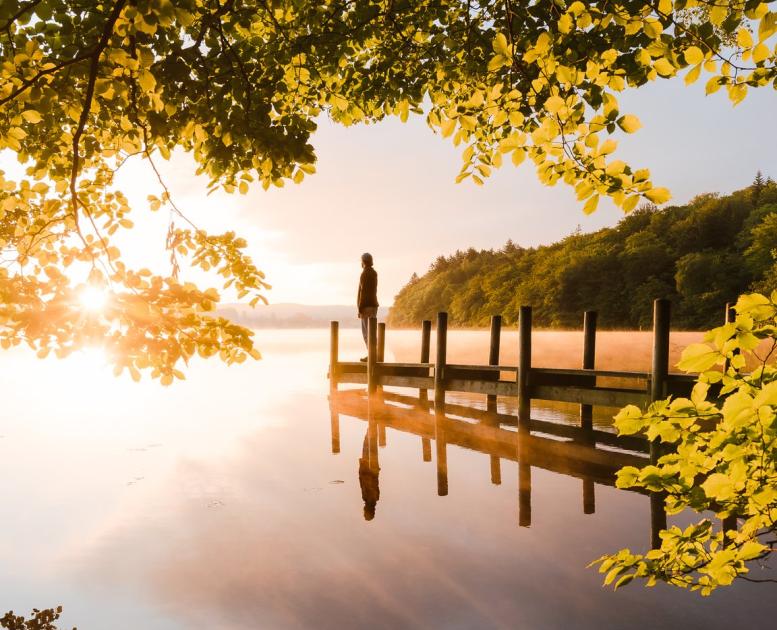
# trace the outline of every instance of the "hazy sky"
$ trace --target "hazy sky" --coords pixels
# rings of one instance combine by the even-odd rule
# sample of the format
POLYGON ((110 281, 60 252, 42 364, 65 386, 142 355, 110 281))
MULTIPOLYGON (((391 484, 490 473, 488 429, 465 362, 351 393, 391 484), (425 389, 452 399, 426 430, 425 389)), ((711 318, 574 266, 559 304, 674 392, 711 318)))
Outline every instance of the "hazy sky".
MULTIPOLYGON (((193 164, 183 155, 161 166, 178 205, 204 226, 214 230, 236 229, 248 238, 255 262, 266 272, 273 289, 268 295, 272 302, 354 303, 361 252, 373 252, 380 278, 379 299, 386 306, 413 272, 423 273, 436 256, 472 246, 478 248, 500 247, 509 239, 525 246, 549 243, 573 232, 579 224, 584 232, 615 224, 622 213, 604 203, 593 216, 584 216, 570 189, 562 184, 548 189, 537 182, 532 164, 504 167, 479 188, 469 181, 453 183, 460 166, 460 148, 431 133, 420 116, 403 123, 392 119, 376 125, 344 128, 323 120, 312 141, 318 154, 317 173, 300 184, 264 192, 257 183, 247 195, 205 194, 205 178, 195 178, 193 164)), ((621 95, 622 111, 637 114, 645 125, 637 134, 621 137, 618 156, 636 167, 650 167, 655 185, 668 186, 679 204, 704 191, 729 192, 748 184, 758 169, 777 177, 777 95, 769 88, 754 91, 734 109, 723 92, 705 98, 701 84, 687 88, 675 79, 621 95)), ((137 221, 142 247, 127 248, 136 265, 164 265, 164 213, 153 221, 137 221)), ((139 162, 122 168, 119 184, 139 207, 145 206, 145 195, 159 191, 147 168, 139 162)), ((0 163, 8 165, 7 155, 0 163)))

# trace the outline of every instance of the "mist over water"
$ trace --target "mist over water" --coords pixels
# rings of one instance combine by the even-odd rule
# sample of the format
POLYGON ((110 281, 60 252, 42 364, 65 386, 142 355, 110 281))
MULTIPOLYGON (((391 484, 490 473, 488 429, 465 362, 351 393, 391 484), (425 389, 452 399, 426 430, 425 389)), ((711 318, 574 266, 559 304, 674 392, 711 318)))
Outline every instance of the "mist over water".
MULTIPOLYGON (((447 496, 437 496, 436 451, 426 463, 420 437, 388 427, 385 447, 378 448, 380 494, 373 521, 365 521, 359 474, 367 422, 339 412, 339 453, 333 454, 327 379, 328 330, 261 330, 257 334, 264 360, 229 368, 215 361, 194 361, 185 381, 165 390, 155 383, 113 378, 96 354, 63 361, 38 361, 30 352, 12 351, 1 355, 5 396, 0 425, 0 494, 3 498, 0 579, 0 612, 64 605, 63 627, 126 629, 373 628, 773 628, 777 607, 773 585, 738 584, 707 599, 661 586, 649 590, 634 585, 616 593, 601 587, 601 576, 584 566, 599 555, 626 546, 646 550, 651 532, 648 498, 596 483, 594 514, 583 514, 583 480, 538 467, 531 469, 531 527, 519 527, 518 463, 501 459, 501 485, 492 484, 489 457, 475 448, 447 446, 447 496)), ((640 369, 649 367, 649 333, 600 333, 600 368, 640 369)), ((534 365, 579 366, 582 342, 572 332, 534 334, 534 365)), ((449 340, 450 361, 485 362, 488 334, 481 331, 452 331, 449 340)), ((418 360, 420 332, 388 331, 386 360, 418 360)), ((577 406, 535 404, 532 416, 575 424, 577 406)), ((341 332, 341 358, 357 358, 365 353, 358 330, 341 332)), ((504 332, 502 363, 515 363, 516 337, 504 332)), ((450 395, 449 402, 483 405, 481 398, 450 395)), ((612 413, 602 409, 596 421, 604 427, 612 413)), ((688 339, 673 335, 673 354, 688 339)), ((509 412, 515 401, 500 399, 500 410, 509 412)))
MULTIPOLYGON (((596 368, 629 371, 650 371, 652 346, 652 331, 600 331, 596 337, 596 368)), ((532 363, 533 367, 581 368, 583 349, 583 336, 581 331, 555 331, 541 330, 532 332, 532 363)), ((449 335, 447 350, 449 362, 469 364, 485 364, 488 358, 489 331, 484 330, 453 330, 449 335)), ((387 346, 400 361, 417 361, 420 332, 412 334, 408 330, 406 335, 387 334, 387 346)), ((670 337, 670 370, 679 361, 682 350, 688 345, 702 340, 703 332, 673 332, 670 337)), ((501 331, 500 365, 517 365, 518 332, 506 328, 501 331)), ((435 335, 432 331, 432 348, 435 343, 435 335)))

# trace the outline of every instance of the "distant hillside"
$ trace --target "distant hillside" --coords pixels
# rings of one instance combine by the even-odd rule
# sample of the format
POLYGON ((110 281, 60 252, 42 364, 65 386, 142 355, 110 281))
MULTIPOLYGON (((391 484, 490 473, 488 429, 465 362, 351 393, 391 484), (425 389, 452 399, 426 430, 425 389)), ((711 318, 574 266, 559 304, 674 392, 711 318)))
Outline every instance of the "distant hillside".
POLYGON ((388 321, 394 325, 418 324, 422 319, 432 319, 438 311, 447 311, 453 325, 475 326, 486 325, 492 314, 502 314, 508 322, 515 322, 520 304, 533 305, 535 324, 546 327, 579 327, 584 309, 598 310, 601 327, 636 328, 651 326, 651 300, 662 296, 673 301, 673 323, 677 328, 698 329, 720 324, 725 303, 748 289, 769 290, 777 288, 777 183, 758 174, 752 186, 727 196, 702 194, 686 205, 666 208, 644 207, 629 214, 614 227, 587 234, 576 233, 552 245, 524 249, 510 241, 501 250, 457 251, 452 257, 439 256, 423 276, 414 275, 397 296, 388 321))
MULTIPOLYGON (((217 309, 219 314, 239 324, 254 328, 315 328, 328 327, 331 320, 338 320, 342 328, 358 327, 360 323, 356 316, 356 307, 343 305, 318 305, 284 304, 257 305, 255 309, 242 304, 224 304, 217 309)), ((379 313, 379 318, 386 318, 388 308, 380 308, 379 313)))

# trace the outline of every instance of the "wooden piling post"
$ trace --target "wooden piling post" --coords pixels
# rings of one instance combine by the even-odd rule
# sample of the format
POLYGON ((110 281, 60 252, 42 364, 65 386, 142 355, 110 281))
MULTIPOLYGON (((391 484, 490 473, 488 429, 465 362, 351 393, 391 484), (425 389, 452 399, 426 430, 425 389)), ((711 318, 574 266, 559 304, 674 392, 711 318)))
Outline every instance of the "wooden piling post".
POLYGON ((518 367, 517 379, 518 383, 518 414, 519 428, 528 429, 530 421, 530 387, 531 352, 532 310, 531 306, 521 306, 519 313, 519 334, 518 367))
MULTIPOLYGON (((587 311, 584 313, 583 334, 583 356, 582 367, 585 369, 595 369, 595 361, 596 329, 598 315, 596 311, 587 311)), ((593 411, 592 405, 580 405, 581 428, 590 431, 593 427, 592 421, 593 411)))
MULTIPOLYGON (((502 319, 501 315, 491 316, 489 354, 488 365, 494 366, 499 365, 501 332, 502 319)), ((499 456, 491 455, 490 460, 491 482, 495 485, 501 485, 501 462, 499 456)), ((497 410, 497 395, 487 395, 487 411, 496 414, 497 410)), ((490 423, 498 427, 498 420, 490 423)))
POLYGON ((385 350, 386 324, 382 322, 377 324, 377 362, 384 362, 385 350))
MULTIPOLYGON (((738 526, 738 519, 736 514, 731 514, 722 519, 722 528, 725 533, 732 531, 736 531, 738 526)), ((726 303, 725 310, 724 323, 733 323, 736 319, 736 312, 733 303, 726 303)), ((730 365, 729 359, 726 359, 724 365, 724 373, 727 372, 730 365)))
POLYGON ((378 424, 378 443, 380 447, 385 447, 387 442, 386 439, 386 428, 384 424, 378 424))
MULTIPOLYGON (((666 299, 656 299, 654 303, 653 326, 653 341, 650 396, 651 401, 661 400, 666 397, 666 383, 669 365, 669 346, 671 311, 671 302, 666 299)), ((655 464, 660 456, 660 448, 658 440, 653 440, 650 446, 651 463, 655 464)))
MULTIPOLYGON (((499 365, 500 343, 502 316, 498 315, 491 316, 489 355, 489 360, 488 365, 493 366, 499 365)), ((496 412, 497 408, 497 395, 487 395, 487 410, 496 412)))
MULTIPOLYGON (((660 400, 666 397, 666 383, 669 365, 669 346, 671 311, 671 302, 666 299, 656 299, 654 303, 653 324, 653 343, 651 377, 650 400, 655 401, 660 400)), ((650 493, 651 526, 651 547, 656 549, 661 547, 660 531, 667 528, 667 522, 664 493, 650 493)), ((650 463, 656 465, 661 455, 661 446, 657 439, 650 442, 650 463)))
POLYGON ((330 392, 337 392, 337 377, 339 354, 339 321, 330 321, 330 363, 329 368, 330 392))
MULTIPOLYGON (((431 320, 422 320, 422 332, 421 351, 420 362, 423 364, 430 362, 430 350, 431 330, 432 324, 431 320)), ((428 400, 428 390, 424 388, 419 390, 419 398, 421 402, 426 403, 428 400)))
POLYGON ((373 316, 368 319, 368 352, 367 371, 368 393, 370 397, 374 396, 377 390, 377 373, 376 366, 378 354, 377 341, 377 318, 373 316))
MULTIPOLYGON (((738 524, 738 520, 736 514, 730 514, 730 515, 722 519, 722 527, 724 532, 736 531, 738 524)), ((725 308, 724 323, 733 323, 736 319, 736 312, 733 303, 726 303, 725 308)), ((728 371, 730 364, 729 359, 726 359, 724 365, 724 373, 728 371)))
MULTIPOLYGON (((725 308, 724 323, 731 323, 735 321, 736 317, 736 313, 734 307, 734 305, 730 303, 726 303, 725 308)), ((730 367, 730 363, 729 359, 725 359, 724 366, 724 373, 726 373, 730 367)))
MULTIPOLYGON (((382 322, 377 324, 377 342, 376 355, 377 353, 376 363, 383 363, 385 355, 386 323, 382 322)), ((381 384, 376 387, 376 392, 382 395, 383 388, 381 384)), ((383 440, 385 441, 385 428, 383 434, 383 440)), ((383 447, 385 443, 380 443, 383 447)))
POLYGON ((434 384, 434 396, 435 410, 443 410, 445 402, 445 368, 447 352, 447 332, 448 314, 445 312, 439 312, 437 318, 436 359, 435 363, 434 384))
POLYGON ((725 314, 724 323, 732 323, 735 321, 736 317, 735 305, 731 303, 726 303, 725 308, 725 314))

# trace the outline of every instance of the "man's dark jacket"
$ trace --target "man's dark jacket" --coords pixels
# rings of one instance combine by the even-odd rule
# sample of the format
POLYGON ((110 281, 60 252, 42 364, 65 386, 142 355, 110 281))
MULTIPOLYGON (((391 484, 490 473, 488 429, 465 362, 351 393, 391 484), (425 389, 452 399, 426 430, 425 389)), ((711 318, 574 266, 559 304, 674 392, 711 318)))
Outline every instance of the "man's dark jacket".
POLYGON ((377 292, 377 273, 371 266, 367 266, 362 272, 360 279, 357 299, 358 313, 362 313, 363 309, 370 307, 378 307, 377 292))

